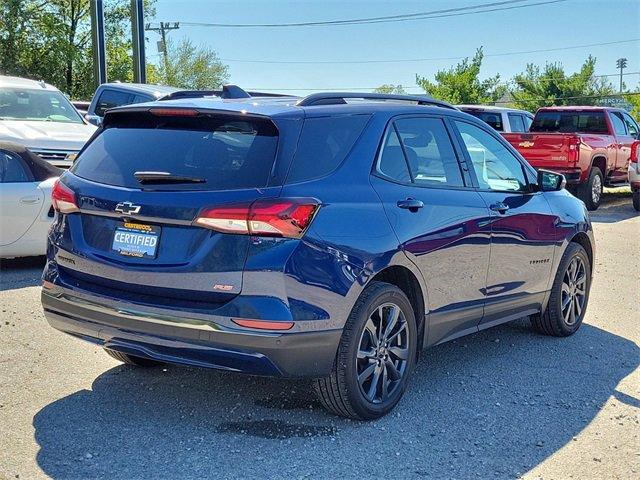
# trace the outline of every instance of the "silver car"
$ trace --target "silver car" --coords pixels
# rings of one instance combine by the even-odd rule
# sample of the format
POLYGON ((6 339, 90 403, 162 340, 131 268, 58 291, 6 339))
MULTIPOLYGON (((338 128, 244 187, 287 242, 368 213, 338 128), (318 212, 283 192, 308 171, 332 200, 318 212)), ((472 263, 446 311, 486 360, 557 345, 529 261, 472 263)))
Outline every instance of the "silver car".
POLYGON ((457 108, 482 120, 496 130, 502 133, 514 133, 527 132, 533 120, 533 114, 527 111, 515 109, 494 106, 476 105, 456 105, 457 108))

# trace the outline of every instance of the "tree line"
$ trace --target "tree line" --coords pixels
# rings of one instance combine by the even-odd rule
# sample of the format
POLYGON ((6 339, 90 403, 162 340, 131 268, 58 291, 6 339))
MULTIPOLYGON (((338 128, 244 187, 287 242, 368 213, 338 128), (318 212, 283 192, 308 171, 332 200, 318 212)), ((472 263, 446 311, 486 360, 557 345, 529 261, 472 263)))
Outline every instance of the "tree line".
MULTIPOLYGON (((90 5, 90 0, 0 0, 0 73, 42 80, 54 85, 74 99, 90 99, 94 92, 90 5)), ((208 47, 195 45, 186 38, 177 43, 167 42, 167 62, 147 63, 147 81, 151 83, 172 85, 187 89, 204 89, 217 87, 229 81, 228 67, 220 61, 215 51, 208 47)), ((133 82, 130 0, 104 0, 105 33, 108 81, 133 82)), ((145 0, 145 17, 150 21, 155 15, 155 0, 145 0)))
MULTIPOLYGON (((523 72, 514 76, 510 82, 504 82, 498 74, 483 80, 480 76, 483 58, 483 51, 480 47, 471 58, 466 58, 452 67, 438 71, 433 80, 416 74, 416 84, 433 97, 454 104, 481 104, 509 106, 534 112, 541 107, 555 105, 598 105, 605 99, 619 95, 611 81, 604 77, 595 75, 596 58, 589 55, 577 72, 567 73, 561 63, 547 63, 542 67, 529 63, 523 72)), ((640 87, 633 92, 628 92, 620 96, 633 106, 633 114, 640 118, 640 87)), ((402 85, 386 84, 374 90, 379 93, 406 93, 402 85)))

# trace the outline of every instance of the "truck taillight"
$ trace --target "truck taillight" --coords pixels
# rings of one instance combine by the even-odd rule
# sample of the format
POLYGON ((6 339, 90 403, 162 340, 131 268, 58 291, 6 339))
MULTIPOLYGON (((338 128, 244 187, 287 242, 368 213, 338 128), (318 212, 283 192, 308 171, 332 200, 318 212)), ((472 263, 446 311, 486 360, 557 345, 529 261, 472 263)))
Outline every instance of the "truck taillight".
POLYGON ((55 210, 61 213, 73 213, 79 211, 76 201, 74 192, 68 187, 62 183, 61 183, 59 178, 54 184, 51 195, 52 199, 52 205, 55 210))
POLYGON ((567 138, 566 142, 568 146, 568 161, 570 162, 577 163, 579 159, 580 146, 581 142, 581 137, 573 135, 567 138))
POLYGON ((320 204, 317 200, 306 198, 286 198, 282 199, 268 199, 251 202, 221 206, 204 209, 195 220, 194 224, 224 233, 293 238, 300 238, 309 226, 320 204))
POLYGON ((640 173, 640 163, 638 157, 640 153, 640 140, 637 140, 632 143, 630 153, 630 163, 634 164, 635 162, 635 167, 636 171, 640 173))

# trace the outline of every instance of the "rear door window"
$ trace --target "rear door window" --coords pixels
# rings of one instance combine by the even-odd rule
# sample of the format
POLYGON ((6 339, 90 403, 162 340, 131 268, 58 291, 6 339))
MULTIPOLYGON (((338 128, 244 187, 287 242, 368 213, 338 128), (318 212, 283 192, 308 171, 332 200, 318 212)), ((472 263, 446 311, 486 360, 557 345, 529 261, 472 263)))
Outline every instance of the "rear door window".
POLYGON ((310 118, 305 120, 299 140, 294 159, 287 178, 287 183, 293 183, 305 181, 322 177, 330 173, 338 167, 346 157, 363 130, 370 116, 366 115, 346 115, 342 116, 310 118))
POLYGON ((104 89, 97 102, 95 110, 96 115, 103 116, 105 115, 106 110, 112 108, 133 103, 134 96, 133 94, 111 89, 104 89))
POLYGON ((420 186, 462 187, 464 185, 457 157, 445 126, 441 119, 433 118, 404 118, 396 121, 388 130, 384 145, 379 158, 378 171, 384 175, 398 181, 405 183, 413 183, 420 186))
POLYGON ((99 183, 132 188, 152 188, 156 190, 221 190, 266 187, 275 159, 278 141, 278 133, 274 124, 268 119, 249 119, 226 115, 214 116, 206 119, 154 118, 149 114, 135 116, 119 125, 109 126, 89 144, 81 154, 71 170, 77 176, 99 183), (172 175, 201 180, 201 183, 191 183, 142 185, 133 174, 137 172, 166 172, 172 175))
POLYGON ((526 130, 522 116, 518 114, 509 113, 508 116, 510 124, 511 131, 517 133, 521 132, 525 132, 526 130))

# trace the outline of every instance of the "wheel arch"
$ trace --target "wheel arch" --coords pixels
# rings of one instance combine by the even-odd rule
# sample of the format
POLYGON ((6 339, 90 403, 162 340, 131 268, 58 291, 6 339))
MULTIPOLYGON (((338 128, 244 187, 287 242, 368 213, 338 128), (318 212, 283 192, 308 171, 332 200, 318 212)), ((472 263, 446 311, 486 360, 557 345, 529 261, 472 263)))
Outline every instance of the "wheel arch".
POLYGON ((591 165, 590 170, 594 167, 598 167, 603 175, 603 180, 606 178, 608 173, 607 168, 607 156, 601 153, 597 153, 599 154, 595 154, 591 161, 591 165))
POLYGON ((402 290, 409 300, 413 308, 417 324, 419 353, 426 337, 426 313, 427 303, 426 288, 415 273, 408 267, 401 265, 393 265, 382 269, 370 278, 367 285, 374 281, 380 281, 392 284, 402 290))
POLYGON ((571 238, 570 243, 576 243, 581 245, 585 250, 587 254, 589 260, 590 266, 592 272, 594 267, 593 263, 594 255, 593 246, 591 240, 588 235, 584 232, 578 232, 571 238))

